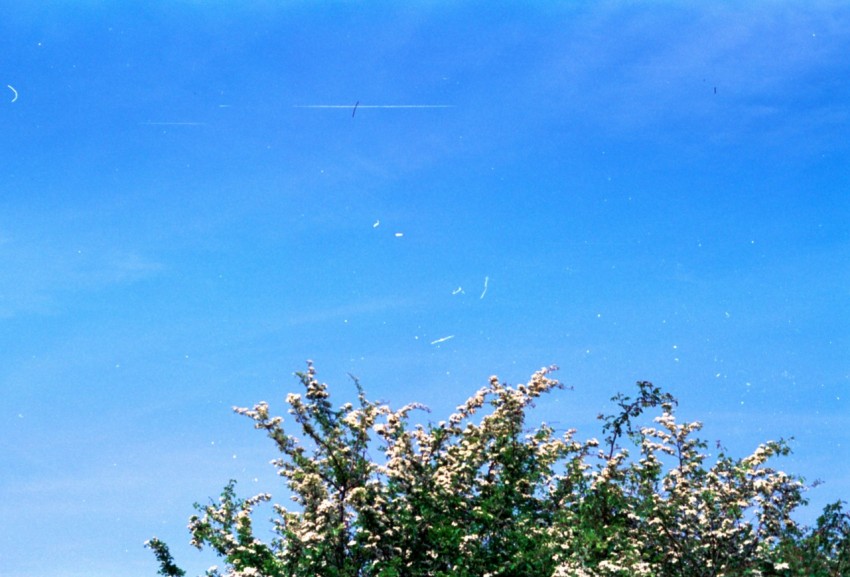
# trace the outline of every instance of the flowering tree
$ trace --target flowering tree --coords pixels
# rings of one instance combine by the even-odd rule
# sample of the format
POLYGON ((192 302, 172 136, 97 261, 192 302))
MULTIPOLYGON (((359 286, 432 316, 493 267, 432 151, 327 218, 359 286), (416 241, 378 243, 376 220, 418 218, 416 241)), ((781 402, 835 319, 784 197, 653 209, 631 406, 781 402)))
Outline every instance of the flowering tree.
MULTIPOLYGON (((540 369, 526 384, 510 387, 494 377, 445 420, 425 425, 411 423, 410 413, 427 408, 414 403, 393 411, 388 405, 369 401, 357 380, 358 403, 332 407, 327 386, 319 381, 310 362, 305 373, 298 373, 305 392, 288 395, 289 412, 302 436, 286 433, 281 416, 271 416, 267 402, 234 411, 253 420, 274 442, 280 455, 273 463, 287 483, 296 507, 274 506, 274 540, 265 543, 254 535, 252 513, 257 504, 272 500, 268 493, 240 499, 231 480, 217 501, 201 507, 189 523, 193 546, 211 548, 224 560, 225 568, 208 570, 208 577, 277 576, 484 576, 511 575, 571 577, 801 575, 814 566, 822 576, 839 576, 850 566, 850 521, 840 502, 828 507, 813 531, 795 526, 789 514, 804 501, 802 480, 767 466, 771 458, 790 452, 785 441, 765 442, 746 458, 734 459, 722 453, 709 466, 705 442, 694 436, 702 425, 675 421, 676 399, 647 382, 639 382, 637 397, 614 396, 618 412, 601 416, 605 440, 576 441, 574 429, 557 436, 551 426, 526 427, 527 412, 535 399, 563 385, 549 376, 554 367, 540 369), (640 426, 645 410, 659 411, 652 426, 640 426)), ((154 538, 147 543, 159 560, 161 576, 183 577, 164 543, 154 538)))

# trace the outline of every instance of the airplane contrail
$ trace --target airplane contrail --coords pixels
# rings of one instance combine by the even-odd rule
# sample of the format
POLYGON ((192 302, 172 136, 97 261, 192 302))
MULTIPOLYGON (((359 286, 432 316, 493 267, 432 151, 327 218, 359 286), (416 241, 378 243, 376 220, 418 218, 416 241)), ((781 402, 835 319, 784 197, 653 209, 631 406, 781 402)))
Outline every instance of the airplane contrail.
MULTIPOLYGON (((355 108, 360 109, 368 108, 375 109, 406 109, 429 108, 450 108, 455 105, 441 104, 407 104, 395 105, 385 104, 371 105, 357 104, 355 108)), ((307 105, 294 105, 293 108, 326 109, 351 109, 356 105, 346 104, 348 105, 338 104, 309 104, 307 105)))
POLYGON ((202 126, 207 124, 203 122, 190 122, 186 121, 184 122, 143 122, 139 123, 140 125, 153 126, 202 126))

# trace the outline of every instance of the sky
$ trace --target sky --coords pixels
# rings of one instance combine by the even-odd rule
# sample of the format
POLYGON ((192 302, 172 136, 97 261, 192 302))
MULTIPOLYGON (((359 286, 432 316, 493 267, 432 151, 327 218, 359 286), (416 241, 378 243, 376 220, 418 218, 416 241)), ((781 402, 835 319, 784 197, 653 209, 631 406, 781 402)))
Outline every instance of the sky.
POLYGON ((602 437, 596 414, 613 409, 609 398, 647 379, 680 399, 679 417, 704 422, 703 437, 742 458, 766 440, 792 437, 793 454, 775 465, 818 485, 797 518, 811 524, 824 504, 850 497, 850 58, 850 8, 841 1, 778 2, 505 2, 144 2, 2 3, 0 74, 0 490, 0 562, 5 577, 151 576, 158 567, 143 542, 155 535, 169 543, 179 565, 197 575, 217 560, 188 546, 187 517, 234 478, 243 497, 267 490, 285 501, 285 488, 270 464, 274 446, 231 408, 267 400, 280 415, 309 358, 340 404, 356 395, 349 374, 357 376, 371 397, 398 406, 417 400, 432 408, 422 419, 442 419, 495 374, 508 383, 522 383, 539 367, 558 364, 558 379, 572 387, 541 400, 534 415, 589 437, 602 437))

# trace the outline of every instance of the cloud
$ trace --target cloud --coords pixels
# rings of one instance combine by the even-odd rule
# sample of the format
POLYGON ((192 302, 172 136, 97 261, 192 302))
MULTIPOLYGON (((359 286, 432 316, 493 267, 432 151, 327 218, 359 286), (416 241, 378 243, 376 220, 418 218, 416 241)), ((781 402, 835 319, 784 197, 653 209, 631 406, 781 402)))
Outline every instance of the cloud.
POLYGON ((329 307, 319 308, 291 313, 289 317, 289 323, 294 326, 322 323, 332 321, 338 322, 340 321, 347 322, 348 319, 387 312, 393 310, 413 308, 420 303, 416 300, 408 297, 383 298, 371 299, 329 307))
POLYGON ((62 296, 69 293, 90 292, 117 285, 134 283, 159 274, 164 268, 163 264, 131 249, 105 248, 92 245, 76 245, 68 239, 44 240, 6 234, 0 241, 0 319, 13 317, 23 314, 54 314, 61 309, 62 296))
POLYGON ((803 138, 814 138, 816 143, 832 136, 824 131, 847 122, 847 108, 825 94, 836 81, 823 71, 834 71, 847 40, 850 12, 821 3, 776 5, 752 4, 711 7, 675 5, 651 11, 640 10, 619 2, 602 9, 575 16, 563 34, 553 35, 541 49, 541 55, 560 55, 553 58, 540 58, 528 70, 528 80, 516 83, 518 91, 537 86, 535 93, 526 96, 543 105, 538 108, 547 129, 554 125, 590 127, 607 137, 669 137, 692 141, 701 137, 724 142, 756 138, 759 143, 782 144, 803 138))

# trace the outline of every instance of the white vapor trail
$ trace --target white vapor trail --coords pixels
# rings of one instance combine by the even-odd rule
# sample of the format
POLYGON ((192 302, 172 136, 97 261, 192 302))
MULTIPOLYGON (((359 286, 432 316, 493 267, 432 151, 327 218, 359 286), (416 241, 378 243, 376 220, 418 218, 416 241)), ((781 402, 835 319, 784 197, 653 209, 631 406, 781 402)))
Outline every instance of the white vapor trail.
MULTIPOLYGON (((407 109, 430 108, 450 108, 455 105, 441 104, 411 104, 391 105, 387 104, 369 105, 362 105, 357 105, 357 109, 363 109, 367 108, 378 109, 407 109)), ((307 105, 294 105, 293 108, 328 109, 352 109, 356 105, 350 104, 309 104, 307 105)))

